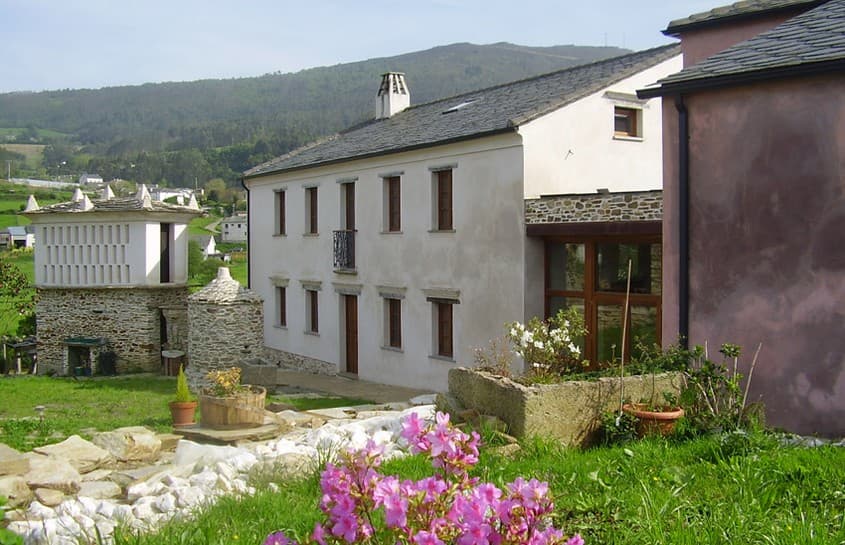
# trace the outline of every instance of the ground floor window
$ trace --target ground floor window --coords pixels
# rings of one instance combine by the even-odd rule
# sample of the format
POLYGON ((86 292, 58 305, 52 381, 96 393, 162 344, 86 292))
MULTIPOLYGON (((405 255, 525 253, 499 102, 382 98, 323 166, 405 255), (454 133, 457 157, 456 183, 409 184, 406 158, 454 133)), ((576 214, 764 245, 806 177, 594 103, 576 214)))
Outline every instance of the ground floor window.
POLYGON ((629 355, 636 357, 638 346, 660 343, 661 319, 662 249, 659 236, 632 236, 625 237, 573 237, 547 238, 545 245, 545 313, 548 318, 564 308, 576 307, 583 313, 588 332, 582 350, 586 359, 595 364, 619 361, 622 350, 622 333, 629 261, 631 265, 630 294, 625 353, 627 362, 629 355))

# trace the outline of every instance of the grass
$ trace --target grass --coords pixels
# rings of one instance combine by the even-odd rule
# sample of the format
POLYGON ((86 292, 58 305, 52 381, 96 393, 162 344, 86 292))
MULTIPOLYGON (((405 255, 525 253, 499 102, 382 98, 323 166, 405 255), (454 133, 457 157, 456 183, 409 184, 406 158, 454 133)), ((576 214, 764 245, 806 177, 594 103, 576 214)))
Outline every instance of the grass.
MULTIPOLYGON (((37 446, 58 442, 74 433, 88 439, 93 431, 104 431, 120 427, 143 425, 163 433, 171 429, 171 418, 167 404, 174 397, 176 384, 175 377, 137 375, 131 376, 84 378, 55 378, 40 376, 0 377, 0 442, 25 452, 37 446), (46 407, 43 422, 38 419, 34 408, 37 404, 46 407)), ((302 410, 371 403, 367 400, 337 397, 325 397, 308 398, 281 396, 271 396, 271 400, 289 403, 302 410)))
MULTIPOLYGON (((522 452, 510 459, 484 449, 475 475, 500 487, 520 476, 548 481, 556 502, 555 524, 569 534, 579 532, 588 544, 665 545, 742 543, 765 544, 842 544, 845 534, 845 447, 825 447, 809 449, 783 446, 769 436, 755 435, 728 442, 713 436, 680 443, 658 439, 617 447, 580 451, 562 448, 555 443, 537 439, 524 442, 522 452)), ((194 520, 165 523, 156 535, 135 536, 124 532, 117 535, 117 545, 204 543, 260 543, 269 532, 282 529, 298 537, 306 536, 322 517, 317 507, 320 497, 317 480, 311 475, 298 480, 276 479, 280 492, 272 493, 263 485, 253 497, 227 498, 200 512, 194 520)), ((417 456, 385 463, 381 472, 416 479, 432 474, 426 463, 417 456)))

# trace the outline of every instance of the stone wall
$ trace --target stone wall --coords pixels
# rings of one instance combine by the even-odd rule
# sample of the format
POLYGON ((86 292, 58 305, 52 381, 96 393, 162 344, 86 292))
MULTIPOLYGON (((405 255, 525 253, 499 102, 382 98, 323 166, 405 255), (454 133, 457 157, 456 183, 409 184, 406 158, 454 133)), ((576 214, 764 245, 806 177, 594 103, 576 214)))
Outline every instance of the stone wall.
POLYGON ((65 340, 70 337, 104 338, 109 343, 101 349, 114 351, 117 356, 117 370, 119 374, 138 371, 159 372, 161 364, 161 307, 171 308, 186 304, 188 293, 186 287, 168 287, 152 288, 135 287, 131 288, 38 288, 38 301, 36 306, 39 372, 44 373, 69 374, 65 340))
POLYGON ((252 291, 244 288, 230 276, 228 268, 222 267, 218 270, 218 277, 201 290, 191 295, 188 300, 188 320, 189 324, 188 347, 188 365, 185 372, 192 388, 197 391, 207 384, 205 376, 211 370, 243 365, 248 362, 260 361, 263 351, 264 344, 263 333, 263 300, 252 291))
POLYGON ((301 355, 264 346, 264 360, 282 369, 308 372, 327 375, 336 375, 338 370, 336 364, 331 363, 301 355))
POLYGON ((525 224, 587 222, 628 221, 658 221, 662 219, 662 190, 641 192, 581 194, 546 196, 536 199, 525 199, 525 224))
MULTIPOLYGON (((557 439, 567 445, 586 446, 596 442, 601 413, 619 409, 620 393, 620 382, 618 378, 601 378, 595 381, 574 381, 528 386, 478 370, 463 368, 456 368, 449 371, 449 392, 463 407, 475 409, 480 413, 496 416, 508 425, 509 433, 517 437, 540 435, 557 439)), ((623 397, 636 401, 652 396, 652 375, 634 375, 623 378, 623 397)), ((655 389, 660 400, 662 392, 680 393, 681 377, 680 373, 664 373, 655 376, 655 389)))

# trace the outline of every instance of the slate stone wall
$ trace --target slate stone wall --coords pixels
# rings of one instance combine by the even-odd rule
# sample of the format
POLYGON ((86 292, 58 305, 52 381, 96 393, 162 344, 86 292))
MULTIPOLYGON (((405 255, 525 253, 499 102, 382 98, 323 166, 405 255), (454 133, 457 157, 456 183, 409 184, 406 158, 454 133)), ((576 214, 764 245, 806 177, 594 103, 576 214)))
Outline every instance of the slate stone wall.
MULTIPOLYGON (((142 371, 149 372, 159 372, 161 367, 161 307, 186 306, 188 291, 186 287, 140 288, 38 288, 38 301, 36 306, 39 373, 52 372, 61 375, 69 374, 66 339, 70 337, 103 337, 109 342, 102 350, 111 350, 117 354, 117 374, 142 371)), ((176 327, 186 331, 188 324, 182 324, 176 327)))
POLYGON ((525 200, 525 224, 587 222, 662 220, 662 190, 639 192, 577 195, 557 195, 525 200))
POLYGON ((201 302, 192 300, 188 301, 188 320, 190 325, 188 343, 188 357, 189 363, 185 371, 191 387, 196 391, 208 384, 205 376, 208 371, 238 366, 260 359, 263 354, 263 302, 259 299, 251 301, 225 302, 201 302))
POLYGON ((301 355, 264 346, 264 360, 269 363, 273 364, 282 369, 301 371, 327 375, 333 375, 337 374, 337 368, 336 364, 331 363, 301 355))

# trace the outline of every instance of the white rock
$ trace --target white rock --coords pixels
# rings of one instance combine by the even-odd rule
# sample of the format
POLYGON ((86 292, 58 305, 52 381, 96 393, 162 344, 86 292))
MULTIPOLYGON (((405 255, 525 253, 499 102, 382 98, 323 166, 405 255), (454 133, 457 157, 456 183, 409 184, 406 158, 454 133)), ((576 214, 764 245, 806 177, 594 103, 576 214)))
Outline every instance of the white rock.
POLYGON ((178 444, 175 453, 173 463, 177 465, 184 465, 202 462, 206 466, 214 463, 218 461, 225 461, 235 456, 241 452, 248 452, 248 451, 230 446, 203 445, 187 440, 181 440, 178 444))
POLYGON ((378 445, 385 446, 393 442, 393 433, 389 431, 383 430, 379 430, 372 435, 373 441, 378 445))
POLYGON ((205 498, 203 490, 195 486, 192 486, 180 489, 175 491, 178 507, 191 508, 201 503, 205 498))
POLYGON ((96 499, 89 496, 84 496, 80 494, 77 498, 77 500, 81 507, 84 514, 88 516, 94 516, 97 512, 100 502, 96 499))
POLYGON ((156 498, 154 504, 157 510, 162 513, 167 513, 171 512, 176 509, 177 505, 175 496, 170 493, 166 493, 161 495, 156 498))
POLYGON ((206 470, 191 476, 188 480, 190 485, 206 489, 213 488, 218 479, 218 474, 211 470, 206 470))
POLYGON ((163 476, 161 480, 162 483, 171 488, 175 488, 187 486, 191 483, 188 478, 177 476, 172 474, 168 474, 163 476))
POLYGON ((220 476, 224 477, 229 480, 234 479, 237 475, 237 470, 231 465, 227 463, 221 462, 217 462, 214 466, 215 472, 220 476))
POLYGON ((83 506, 76 499, 73 499, 62 502, 55 510, 59 517, 68 516, 72 518, 76 518, 84 514, 83 506))
POLYGON ((65 460, 77 470, 81 473, 86 473, 92 471, 105 464, 111 461, 113 458, 109 451, 99 447, 77 435, 73 435, 61 442, 32 449, 40 454, 59 457, 65 460))
POLYGON ((144 520, 151 518, 155 514, 154 507, 154 498, 148 497, 141 498, 132 505, 132 512, 135 518, 144 520), (151 500, 149 501, 140 501, 142 500, 151 500))
POLYGON ((113 512, 111 517, 116 521, 121 522, 125 522, 130 523, 134 518, 134 512, 131 506, 123 504, 119 504, 114 507, 113 512))
POLYGON ((30 505, 26 512, 30 518, 35 519, 49 519, 58 517, 55 510, 44 505, 37 501, 33 501, 30 505))
POLYGON ((244 451, 226 461, 237 471, 240 472, 248 472, 258 461, 257 457, 252 452, 244 451))
POLYGON ((110 469, 98 469, 84 474, 83 473, 82 478, 83 482, 86 481, 99 481, 107 479, 114 471, 110 469))
MULTIPOLYGON (((61 515, 61 516, 53 520, 57 522, 56 531, 57 535, 66 536, 82 533, 82 526, 75 518, 69 515, 61 515)), ((82 519, 83 515, 79 515, 79 519, 82 519)))
POLYGON ((160 482, 142 482, 131 486, 127 490, 127 499, 134 502, 140 498, 147 496, 155 496, 160 494, 167 490, 167 486, 160 482))
POLYGON ((278 493, 280 490, 280 488, 278 484, 274 482, 270 482, 267 486, 268 486, 269 490, 274 493, 278 493))
POLYGON ((111 519, 115 518, 116 506, 113 502, 107 501, 99 501, 97 508, 96 513, 101 516, 107 519, 111 519))

